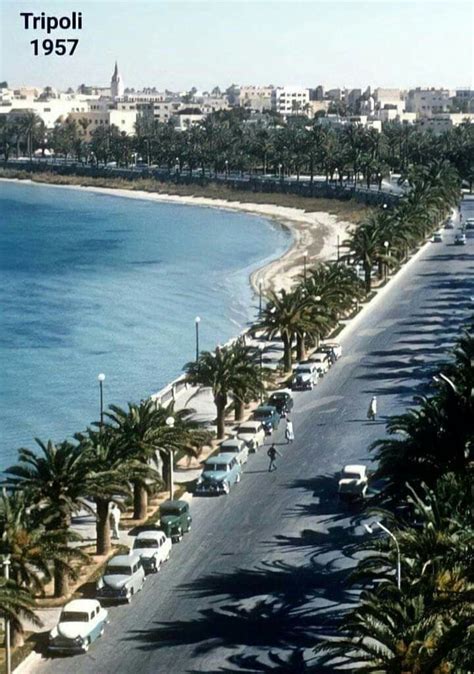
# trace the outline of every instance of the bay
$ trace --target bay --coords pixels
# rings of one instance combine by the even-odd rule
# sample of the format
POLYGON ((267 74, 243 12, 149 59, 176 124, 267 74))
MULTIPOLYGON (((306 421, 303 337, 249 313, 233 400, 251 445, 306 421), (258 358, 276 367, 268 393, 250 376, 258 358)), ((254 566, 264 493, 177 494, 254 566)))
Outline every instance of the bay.
POLYGON ((34 447, 33 437, 61 441, 99 417, 98 373, 105 372, 105 404, 123 404, 145 398, 180 374, 184 363, 195 358, 195 317, 200 315, 200 348, 211 349, 238 333, 255 316, 256 302, 249 284, 250 272, 280 255, 290 246, 291 234, 261 217, 208 208, 154 202, 51 186, 0 182, 0 297, 1 309, 0 354, 0 471, 14 462, 18 446, 34 447))

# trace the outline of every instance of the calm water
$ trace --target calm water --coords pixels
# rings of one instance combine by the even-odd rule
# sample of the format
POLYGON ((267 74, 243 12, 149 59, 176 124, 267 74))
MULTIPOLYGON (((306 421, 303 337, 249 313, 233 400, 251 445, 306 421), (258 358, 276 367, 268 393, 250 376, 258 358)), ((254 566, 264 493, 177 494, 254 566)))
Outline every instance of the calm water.
POLYGON ((255 314, 255 302, 247 280, 251 270, 282 253, 289 245, 289 235, 262 218, 211 209, 150 202, 51 187, 0 182, 0 295, 2 310, 0 338, 1 398, 0 470, 15 461, 18 446, 33 446, 32 438, 63 440, 98 417, 98 372, 105 372, 105 404, 138 401, 161 388, 182 371, 183 364, 194 357, 194 317, 201 316, 201 348, 210 348, 236 334, 255 314))

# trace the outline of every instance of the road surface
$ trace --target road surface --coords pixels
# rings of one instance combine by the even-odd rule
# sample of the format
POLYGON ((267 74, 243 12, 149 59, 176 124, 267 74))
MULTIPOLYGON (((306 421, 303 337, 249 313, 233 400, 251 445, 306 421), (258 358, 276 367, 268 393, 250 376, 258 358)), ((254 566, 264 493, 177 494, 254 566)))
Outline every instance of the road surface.
MULTIPOLYGON (((270 671, 270 653, 284 661, 293 648, 301 648, 309 658, 317 633, 325 632, 351 597, 344 585, 345 570, 355 562, 348 546, 362 537, 362 527, 351 519, 353 512, 340 507, 335 490, 337 473, 345 463, 369 461, 368 444, 383 435, 386 417, 405 410, 415 394, 425 392, 462 325, 474 307, 474 231, 469 231, 466 247, 452 245, 456 230, 445 231, 443 243, 430 244, 415 263, 410 265, 342 339, 344 354, 313 392, 296 393, 293 417, 296 439, 292 445, 283 444, 283 425, 274 438, 282 456, 277 458, 277 470, 269 474, 265 449, 251 456, 241 483, 227 497, 193 499, 193 529, 183 542, 173 547, 171 559, 158 575, 148 578, 144 589, 130 605, 112 608, 105 635, 83 656, 42 660, 33 670, 39 673, 90 674, 180 674, 202 672, 270 671), (373 394, 378 396, 379 417, 372 423, 365 418, 368 405, 373 394), (253 656, 269 668, 255 666, 253 656)), ((464 200, 463 217, 474 216, 474 201, 464 200)), ((282 671, 301 671, 288 665, 282 671)))

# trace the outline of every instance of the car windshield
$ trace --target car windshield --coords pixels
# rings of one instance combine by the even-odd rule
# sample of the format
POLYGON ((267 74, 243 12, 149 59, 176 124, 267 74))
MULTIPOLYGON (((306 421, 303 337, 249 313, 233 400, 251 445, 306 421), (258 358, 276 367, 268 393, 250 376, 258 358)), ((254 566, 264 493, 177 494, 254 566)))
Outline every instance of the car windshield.
POLYGON ((357 480, 361 478, 360 474, 353 472, 344 472, 343 475, 343 479, 355 479, 357 480))
POLYGON ((227 465, 222 463, 212 463, 210 464, 206 464, 204 468, 204 472, 207 473, 226 470, 227 469, 227 465))
POLYGON ((115 566, 108 566, 105 575, 109 576, 112 575, 131 575, 131 567, 114 565, 115 566))
POLYGON ((256 431, 257 430, 253 427, 248 427, 244 426, 239 428, 239 433, 243 433, 254 434, 256 431))
POLYGON ((270 399, 273 400, 278 401, 287 400, 285 399, 289 396, 287 394, 283 393, 275 393, 274 395, 273 393, 270 399))
POLYGON ((181 514, 179 508, 166 506, 167 507, 161 507, 160 510, 160 514, 164 516, 178 516, 181 514))
POLYGON ((254 417, 259 418, 266 418, 273 415, 271 410, 258 410, 254 412, 254 417))
POLYGON ((134 546, 135 549, 146 548, 159 548, 158 543, 156 539, 143 539, 143 538, 135 541, 134 546))
POLYGON ((82 612, 66 611, 61 614, 60 619, 60 623, 71 622, 89 622, 89 614, 82 612))
POLYGON ((311 373, 311 367, 309 366, 298 366, 297 370, 297 374, 302 374, 311 373))

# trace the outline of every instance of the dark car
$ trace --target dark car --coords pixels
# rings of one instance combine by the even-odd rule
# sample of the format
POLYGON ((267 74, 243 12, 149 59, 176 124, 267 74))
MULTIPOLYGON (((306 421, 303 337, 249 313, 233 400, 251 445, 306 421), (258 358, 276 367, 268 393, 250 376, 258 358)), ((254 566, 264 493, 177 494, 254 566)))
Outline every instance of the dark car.
POLYGON ((189 502, 182 500, 167 500, 160 505, 160 524, 161 528, 170 539, 174 542, 178 542, 182 539, 183 535, 191 529, 192 518, 189 511, 189 502))
POLYGON ((252 415, 252 419, 261 423, 265 430, 266 434, 271 434, 272 431, 278 428, 280 421, 280 414, 275 406, 268 405, 264 405, 259 407, 254 411, 252 415))
POLYGON ((268 400, 267 404, 276 408, 280 416, 284 416, 289 413, 292 409, 294 404, 293 398, 290 390, 280 390, 272 393, 268 400))

